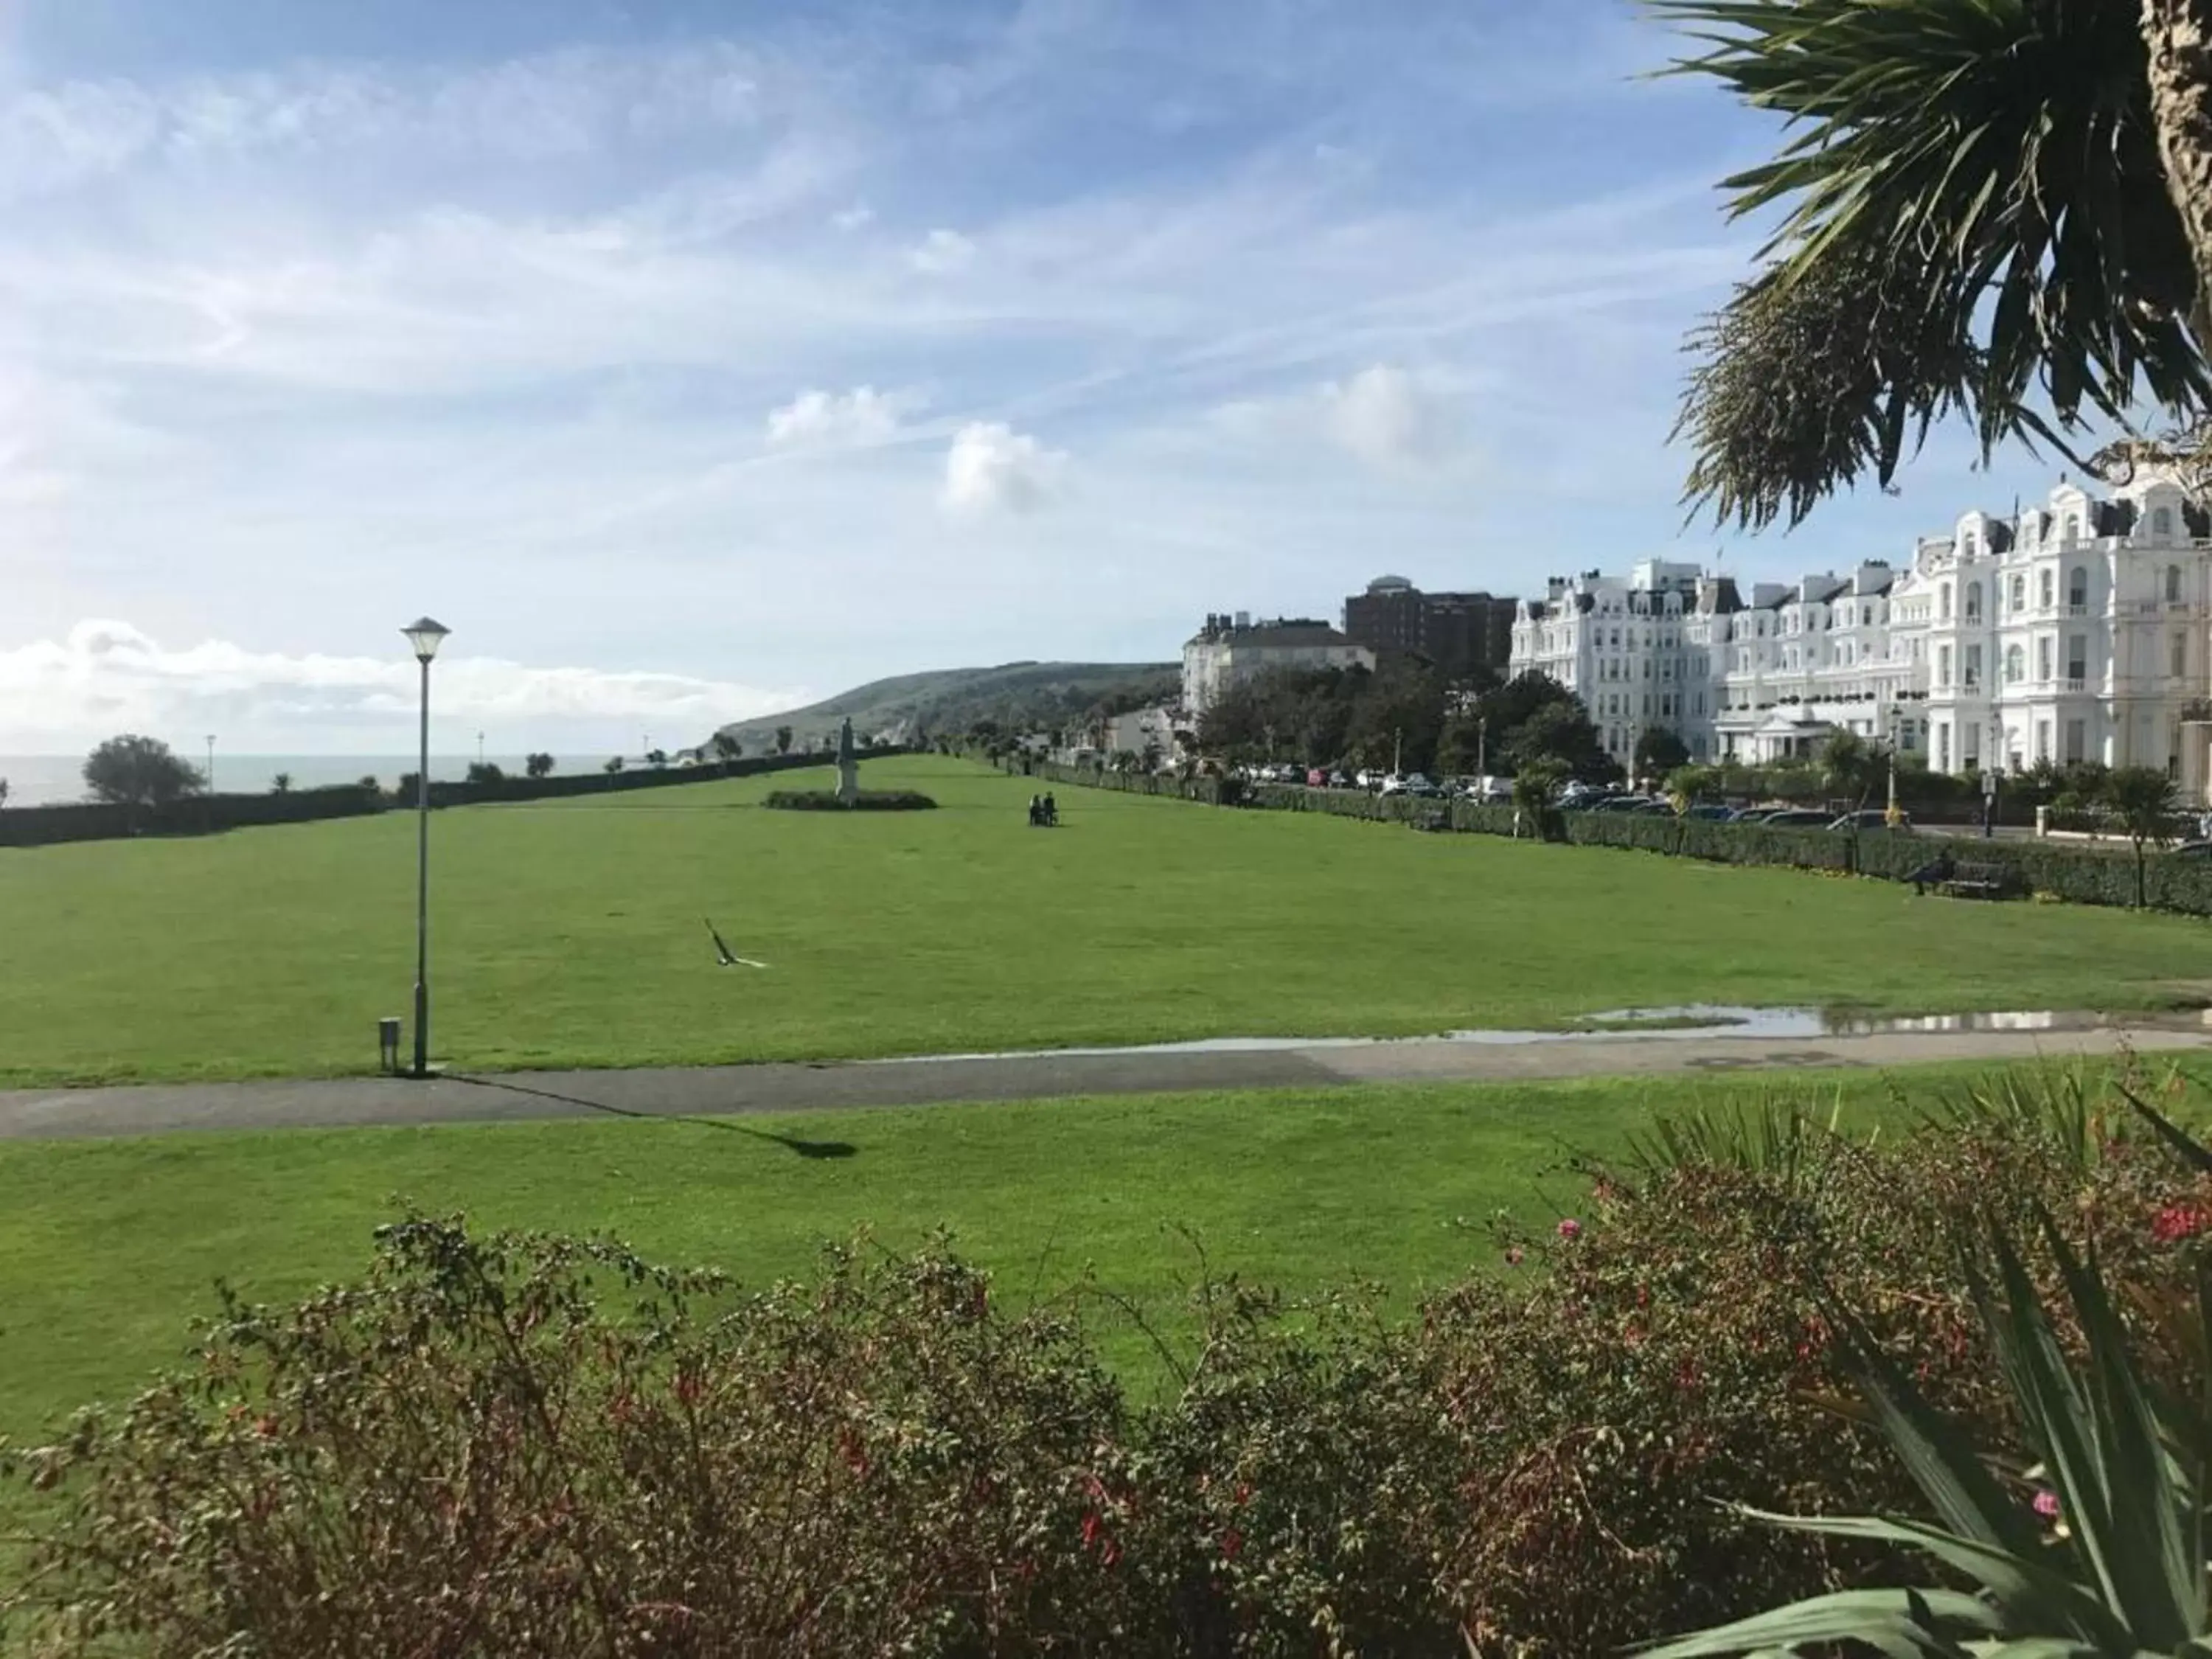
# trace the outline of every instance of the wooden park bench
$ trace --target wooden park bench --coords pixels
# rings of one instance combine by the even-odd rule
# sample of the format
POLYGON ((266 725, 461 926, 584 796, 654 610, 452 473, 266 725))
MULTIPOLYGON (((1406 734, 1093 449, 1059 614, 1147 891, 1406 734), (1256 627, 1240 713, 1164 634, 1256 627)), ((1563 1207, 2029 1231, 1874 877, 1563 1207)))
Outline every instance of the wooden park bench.
POLYGON ((1918 894, 1931 887, 1942 896, 1996 900, 2007 897, 2021 889, 2018 872, 2004 863, 1954 861, 1947 856, 1914 871, 1908 878, 1918 894))

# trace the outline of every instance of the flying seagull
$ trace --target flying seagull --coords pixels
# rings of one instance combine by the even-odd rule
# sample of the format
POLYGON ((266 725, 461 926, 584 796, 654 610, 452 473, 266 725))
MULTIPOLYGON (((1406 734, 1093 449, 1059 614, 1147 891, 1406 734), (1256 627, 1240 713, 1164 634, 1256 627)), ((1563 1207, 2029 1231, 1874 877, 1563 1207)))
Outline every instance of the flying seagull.
POLYGON ((702 917, 716 950, 719 965, 725 967, 744 966, 757 969, 765 969, 768 963, 733 955, 709 920, 702 917))

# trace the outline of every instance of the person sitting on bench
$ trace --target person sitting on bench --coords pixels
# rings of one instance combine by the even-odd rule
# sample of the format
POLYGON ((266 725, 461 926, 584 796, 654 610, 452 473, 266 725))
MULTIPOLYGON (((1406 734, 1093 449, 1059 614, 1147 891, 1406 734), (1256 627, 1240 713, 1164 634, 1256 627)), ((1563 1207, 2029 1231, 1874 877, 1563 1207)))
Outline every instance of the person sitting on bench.
POLYGON ((1047 826, 1056 826, 1058 822, 1055 797, 1048 791, 1042 798, 1043 821, 1047 826))
POLYGON ((1045 823, 1043 802, 1042 795, 1033 795, 1029 805, 1028 821, 1031 827, 1041 827, 1045 823))
POLYGON ((1955 867, 1951 855, 1946 852, 1929 863, 1916 869, 1906 878, 1914 886, 1917 896, 1924 896, 1927 887, 1951 879, 1955 867))

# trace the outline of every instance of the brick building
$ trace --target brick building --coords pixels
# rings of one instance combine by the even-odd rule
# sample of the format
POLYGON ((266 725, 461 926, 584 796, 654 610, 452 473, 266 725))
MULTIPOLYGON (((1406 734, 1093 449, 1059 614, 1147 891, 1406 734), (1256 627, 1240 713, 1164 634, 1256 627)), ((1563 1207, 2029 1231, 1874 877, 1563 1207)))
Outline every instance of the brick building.
POLYGON ((1483 674, 1505 678, 1510 655, 1516 600, 1484 592, 1425 593, 1402 577, 1385 575, 1370 583, 1365 592, 1345 600, 1343 631, 1348 638, 1380 655, 1395 652, 1422 656, 1451 680, 1483 674))

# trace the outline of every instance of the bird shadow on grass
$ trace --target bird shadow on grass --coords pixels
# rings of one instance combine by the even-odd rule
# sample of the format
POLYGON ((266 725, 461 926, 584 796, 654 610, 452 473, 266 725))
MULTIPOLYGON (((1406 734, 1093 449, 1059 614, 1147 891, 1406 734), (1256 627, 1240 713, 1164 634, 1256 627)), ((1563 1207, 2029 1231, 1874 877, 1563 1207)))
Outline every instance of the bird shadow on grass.
POLYGON ((811 1140, 750 1126, 727 1118, 685 1114, 645 1111, 490 1077, 447 1073, 447 1080, 559 1102, 606 1115, 631 1119, 685 1123, 745 1136, 783 1146, 802 1158, 815 1160, 842 1159, 856 1156, 859 1149, 848 1142, 811 1140))

